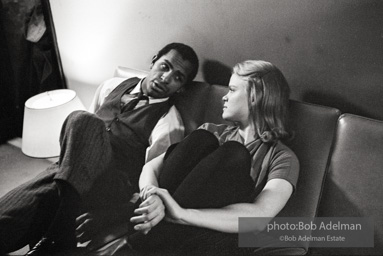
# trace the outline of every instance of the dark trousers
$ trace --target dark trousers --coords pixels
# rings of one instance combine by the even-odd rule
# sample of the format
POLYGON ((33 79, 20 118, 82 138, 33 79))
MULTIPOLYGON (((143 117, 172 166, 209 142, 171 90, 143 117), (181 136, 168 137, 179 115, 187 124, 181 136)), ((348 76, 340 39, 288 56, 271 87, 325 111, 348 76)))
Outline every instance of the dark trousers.
MULTIPOLYGON (((249 202, 254 188, 254 182, 250 176, 251 157, 248 150, 242 144, 233 141, 227 142, 220 146, 214 135, 204 130, 197 130, 192 133, 180 143, 169 148, 165 156, 164 166, 159 178, 159 187, 166 188, 183 208, 220 208, 234 203, 249 202)), ((190 226, 174 224, 162 221, 146 235, 135 233, 129 237, 129 242, 137 251, 150 251, 151 253, 170 252, 183 254, 208 255, 227 253, 229 255, 248 253, 246 249, 242 250, 238 249, 237 234, 231 234, 190 226)))
POLYGON ((82 199, 84 208, 93 208, 105 206, 118 205, 110 199, 120 194, 120 202, 129 202, 131 194, 127 193, 129 184, 125 181, 118 180, 118 175, 114 175, 113 171, 106 167, 110 165, 112 150, 109 140, 109 136, 105 128, 104 122, 94 115, 84 111, 76 111, 69 115, 63 126, 60 138, 61 151, 59 161, 30 181, 12 190, 0 199, 0 253, 14 251, 34 241, 38 241, 50 225, 58 205, 59 198, 55 181, 60 180, 72 186, 82 199))

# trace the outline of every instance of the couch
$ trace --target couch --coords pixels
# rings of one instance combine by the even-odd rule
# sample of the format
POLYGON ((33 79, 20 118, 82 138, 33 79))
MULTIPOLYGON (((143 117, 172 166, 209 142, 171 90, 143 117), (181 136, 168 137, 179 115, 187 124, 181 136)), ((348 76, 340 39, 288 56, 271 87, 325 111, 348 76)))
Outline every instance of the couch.
MULTIPOLYGON (((299 179, 296 191, 278 217, 360 217, 369 216, 374 217, 375 225, 374 236, 375 248, 311 248, 309 242, 304 243, 299 247, 284 247, 255 249, 254 254, 303 255, 319 255, 382 254, 383 247, 383 185, 383 122, 341 112, 337 109, 298 101, 290 100, 290 110, 289 125, 294 134, 293 139, 285 142, 297 154, 301 167, 299 179)), ((204 122, 227 123, 221 118, 222 108, 222 96, 226 94, 228 90, 226 86, 218 85, 212 85, 202 82, 194 82, 191 87, 176 97, 176 105, 180 112, 184 122, 186 134, 188 134, 204 122)), ((136 76, 143 77, 145 72, 119 67, 114 75, 124 77, 136 76)), ((113 236, 109 235, 109 241, 113 240, 113 236)))

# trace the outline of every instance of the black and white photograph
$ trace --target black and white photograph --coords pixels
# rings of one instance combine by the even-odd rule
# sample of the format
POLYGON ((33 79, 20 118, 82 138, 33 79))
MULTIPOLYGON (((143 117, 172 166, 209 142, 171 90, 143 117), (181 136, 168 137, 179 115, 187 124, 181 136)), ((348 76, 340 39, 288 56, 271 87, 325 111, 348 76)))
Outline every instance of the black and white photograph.
POLYGON ((19 0, 0 0, 0 256, 159 256, 354 255, 381 255, 383 250, 383 0, 19 0))

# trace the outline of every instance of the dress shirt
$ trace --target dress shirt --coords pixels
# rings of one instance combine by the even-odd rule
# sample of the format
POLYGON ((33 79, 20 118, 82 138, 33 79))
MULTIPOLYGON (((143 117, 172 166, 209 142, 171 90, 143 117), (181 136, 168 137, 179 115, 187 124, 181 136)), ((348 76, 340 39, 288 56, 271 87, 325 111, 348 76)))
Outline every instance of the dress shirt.
MULTIPOLYGON (((182 140, 184 136, 184 127, 182 119, 180 114, 174 104, 164 116, 160 118, 153 130, 149 139, 149 146, 146 151, 146 162, 147 162, 165 152, 170 145, 178 142, 182 140)), ((98 109, 104 102, 105 99, 109 94, 112 91, 122 82, 128 78, 114 77, 102 83, 97 89, 95 94, 91 105, 89 111, 95 113, 98 109)), ((162 102, 168 100, 168 98, 155 98, 149 97, 149 104, 152 104, 162 102)), ((142 79, 133 89, 130 93, 131 94, 139 93, 141 89, 142 79)))

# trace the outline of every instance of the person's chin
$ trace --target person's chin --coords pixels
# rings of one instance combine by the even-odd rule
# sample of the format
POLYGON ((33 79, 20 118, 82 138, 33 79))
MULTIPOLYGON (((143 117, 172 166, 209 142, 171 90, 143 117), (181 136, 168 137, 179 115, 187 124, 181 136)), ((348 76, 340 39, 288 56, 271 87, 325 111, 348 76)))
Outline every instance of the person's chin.
POLYGON ((224 113, 222 115, 222 119, 226 121, 231 121, 229 116, 224 113))

